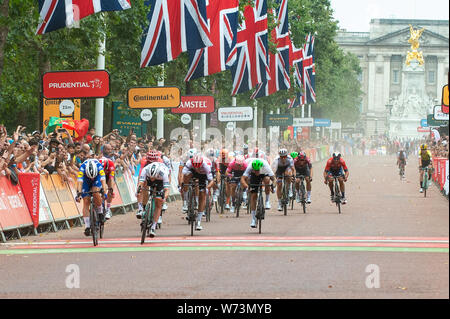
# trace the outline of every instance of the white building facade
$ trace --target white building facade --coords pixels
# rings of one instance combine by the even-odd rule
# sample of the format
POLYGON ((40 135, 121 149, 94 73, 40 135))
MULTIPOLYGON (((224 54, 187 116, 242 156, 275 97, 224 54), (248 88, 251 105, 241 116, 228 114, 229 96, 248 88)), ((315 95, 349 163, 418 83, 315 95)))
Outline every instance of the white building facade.
POLYGON ((361 121, 356 125, 368 136, 387 133, 390 137, 413 138, 427 134, 418 132, 422 118, 426 119, 435 104, 440 104, 442 88, 448 82, 449 62, 449 20, 443 20, 372 19, 370 25, 370 32, 348 32, 344 30, 339 31, 336 38, 337 42, 344 51, 353 53, 359 58, 361 69, 360 79, 364 94, 361 109, 361 121), (410 37, 410 24, 415 29, 425 29, 419 40, 420 44, 419 50, 423 55, 425 63, 422 67, 416 62, 406 65, 406 58, 410 45, 408 41, 410 37))

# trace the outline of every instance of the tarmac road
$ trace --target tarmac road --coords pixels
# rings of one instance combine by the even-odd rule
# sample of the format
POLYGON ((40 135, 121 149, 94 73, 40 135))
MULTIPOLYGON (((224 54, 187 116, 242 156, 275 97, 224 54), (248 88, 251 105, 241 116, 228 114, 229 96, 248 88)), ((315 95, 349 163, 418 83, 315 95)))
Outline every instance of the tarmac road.
POLYGON ((0 298, 213 298, 271 298, 449 298, 449 259, 448 248, 449 226, 449 204, 434 185, 429 190, 425 199, 419 192, 417 160, 411 159, 406 168, 406 180, 399 180, 395 157, 354 157, 345 158, 351 174, 345 188, 348 204, 342 207, 342 214, 338 214, 336 206, 329 201, 329 189, 323 182, 322 174, 325 162, 314 164, 312 203, 304 215, 298 203, 286 216, 276 210, 275 194, 271 195, 272 210, 266 212, 261 234, 250 228, 250 216, 242 211, 238 219, 228 212, 222 215, 213 212, 210 223, 202 222, 204 230, 195 232, 193 237, 181 211, 181 202, 170 203, 161 229, 157 230, 157 236, 140 246, 139 222, 131 212, 124 215, 116 215, 106 224, 104 240, 94 248, 90 237, 85 237, 80 227, 9 242, 0 246, 0 298))

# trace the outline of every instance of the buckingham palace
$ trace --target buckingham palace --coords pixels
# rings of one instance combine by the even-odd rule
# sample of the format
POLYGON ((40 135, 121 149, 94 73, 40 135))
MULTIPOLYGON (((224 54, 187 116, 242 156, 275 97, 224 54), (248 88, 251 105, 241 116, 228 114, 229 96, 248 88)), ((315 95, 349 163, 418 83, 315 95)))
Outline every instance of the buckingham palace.
POLYGON ((421 120, 426 119, 428 114, 432 113, 433 106, 441 103, 442 87, 448 82, 449 62, 449 20, 375 19, 370 21, 370 32, 349 32, 340 29, 335 40, 343 50, 355 54, 359 59, 362 71, 359 78, 362 84, 363 98, 360 106, 361 120, 356 125, 366 136, 382 134, 386 134, 391 137, 419 137, 426 133, 420 133, 421 120), (417 39, 416 44, 417 50, 412 50, 413 46, 411 40, 415 32, 417 39), (411 61, 411 50, 416 52, 420 57, 411 61))

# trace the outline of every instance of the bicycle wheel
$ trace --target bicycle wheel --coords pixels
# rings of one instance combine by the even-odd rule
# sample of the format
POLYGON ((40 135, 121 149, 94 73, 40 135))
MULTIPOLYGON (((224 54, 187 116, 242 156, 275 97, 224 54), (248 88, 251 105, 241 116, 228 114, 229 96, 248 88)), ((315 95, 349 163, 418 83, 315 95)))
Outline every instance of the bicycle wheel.
POLYGON ((306 208, 305 191, 305 187, 302 179, 300 186, 300 194, 301 194, 300 196, 304 215, 306 212, 306 208))
POLYGON ((235 194, 235 198, 236 198, 235 202, 236 218, 240 217, 239 216, 239 212, 241 204, 242 193, 240 185, 240 183, 239 183, 236 189, 235 194))
POLYGON ((223 214, 226 200, 225 192, 225 188, 224 181, 222 178, 221 182, 220 193, 219 199, 220 209, 220 214, 223 214))
POLYGON ((100 239, 102 239, 103 238, 104 228, 105 215, 106 211, 105 209, 104 202, 102 202, 102 207, 103 213, 99 219, 99 231, 100 239))
POLYGON ((339 215, 341 212, 341 195, 340 190, 338 184, 338 180, 335 180, 335 202, 338 209, 339 215))
POLYGON ((207 191, 208 193, 206 196, 206 203, 205 212, 206 222, 209 222, 210 220, 210 213, 211 209, 210 204, 211 200, 210 199, 210 195, 209 193, 206 189, 206 193, 207 191))
POLYGON ((96 212, 94 211, 93 202, 93 198, 91 198, 90 213, 91 234, 93 241, 93 245, 96 246, 98 245, 98 240, 97 223, 96 212))
POLYGON ((258 228, 259 234, 261 234, 262 226, 262 220, 264 219, 265 209, 263 201, 263 197, 261 189, 259 193, 258 206, 258 228))
POLYGON ((141 246, 145 241, 145 239, 147 235, 149 226, 151 224, 150 220, 152 213, 152 209, 151 200, 152 200, 150 197, 149 201, 145 207, 144 216, 142 219, 141 228, 141 246))
POLYGON ((291 185, 292 192, 293 196, 290 200, 291 208, 291 210, 293 210, 295 198, 296 191, 295 186, 295 182, 292 182, 291 185))
POLYGON ((426 169, 424 172, 423 181, 424 197, 426 197, 426 194, 428 186, 428 172, 426 169))
POLYGON ((287 184, 286 185, 286 181, 284 178, 283 183, 283 188, 282 203, 284 216, 288 215, 287 214, 288 195, 287 184))

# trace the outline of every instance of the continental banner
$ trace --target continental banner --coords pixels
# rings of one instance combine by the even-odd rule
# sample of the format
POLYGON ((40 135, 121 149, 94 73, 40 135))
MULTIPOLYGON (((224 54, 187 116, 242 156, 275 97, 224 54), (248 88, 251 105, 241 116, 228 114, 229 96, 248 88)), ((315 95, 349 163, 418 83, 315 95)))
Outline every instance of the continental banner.
POLYGON ((132 203, 127 184, 121 168, 116 168, 116 172, 115 176, 117 187, 118 187, 121 198, 124 205, 129 205, 132 203))
POLYGON ((131 200, 131 203, 136 203, 137 201, 136 195, 137 189, 137 187, 131 174, 128 170, 127 170, 123 172, 123 173, 128 189, 131 200))
POLYGON ((54 186, 58 197, 64 212, 65 218, 70 219, 80 217, 80 214, 76 205, 73 197, 67 184, 63 182, 61 177, 56 174, 52 174, 51 177, 54 186))
POLYGON ((35 229, 39 224, 39 208, 40 186, 40 174, 36 173, 19 173, 18 177, 20 186, 24 195, 25 200, 33 222, 35 229))
POLYGON ((39 224, 44 224, 53 221, 53 217, 47 200, 42 186, 42 183, 40 183, 40 187, 39 192, 40 190, 39 203, 39 224))
POLYGON ((19 186, 14 186, 6 176, 0 176, 0 223, 3 230, 7 230, 12 229, 34 225, 29 212, 25 199, 21 190, 19 186))

